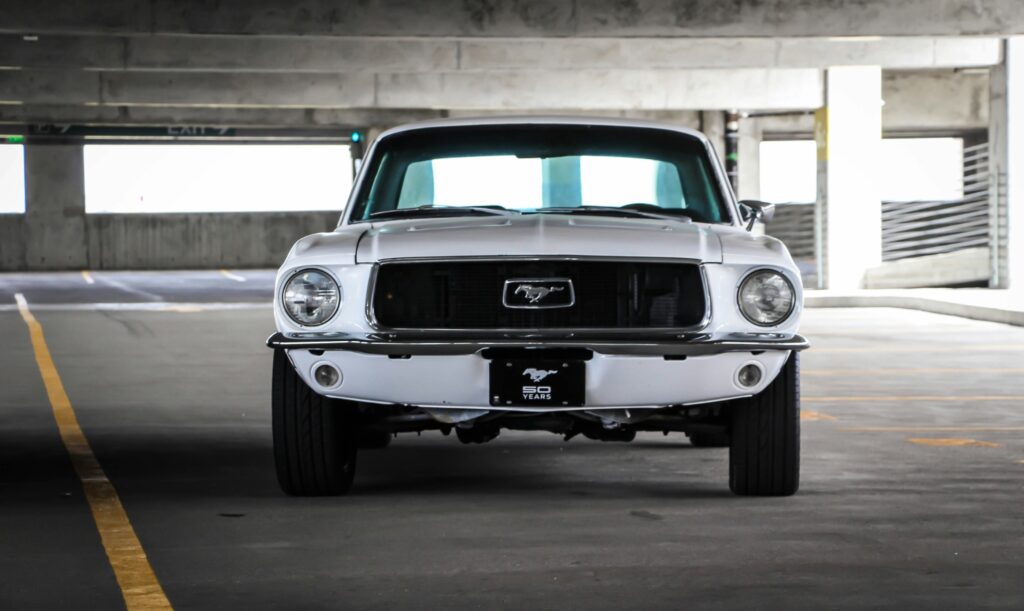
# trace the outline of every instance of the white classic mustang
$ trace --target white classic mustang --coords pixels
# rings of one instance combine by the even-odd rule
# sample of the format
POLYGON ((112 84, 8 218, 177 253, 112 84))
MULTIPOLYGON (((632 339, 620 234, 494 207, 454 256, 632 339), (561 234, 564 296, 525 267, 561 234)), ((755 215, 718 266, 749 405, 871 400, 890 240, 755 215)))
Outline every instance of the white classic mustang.
POLYGON ((673 126, 600 119, 504 118, 442 121, 405 126, 383 133, 369 150, 338 229, 298 240, 280 270, 276 281, 273 387, 273 432, 278 479, 285 493, 302 495, 341 494, 351 487, 358 448, 383 447, 397 432, 454 431, 464 444, 493 440, 502 429, 540 430, 607 441, 631 441, 638 431, 684 432, 694 445, 730 447, 729 488, 741 495, 792 495, 799 486, 799 352, 809 345, 797 333, 802 297, 800 275, 782 242, 748 232, 755 219, 771 217, 772 206, 756 201, 736 202, 718 159, 703 134, 673 126))

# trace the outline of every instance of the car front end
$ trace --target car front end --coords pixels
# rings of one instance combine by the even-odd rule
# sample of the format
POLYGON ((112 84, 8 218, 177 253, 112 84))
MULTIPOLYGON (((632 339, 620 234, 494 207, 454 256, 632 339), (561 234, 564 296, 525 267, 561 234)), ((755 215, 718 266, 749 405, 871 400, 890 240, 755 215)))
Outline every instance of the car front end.
POLYGON ((631 440, 638 431, 684 432, 694 440, 730 437, 732 404, 770 392, 808 343, 797 333, 803 296, 799 272, 780 241, 748 232, 707 139, 687 130, 600 123, 617 142, 639 129, 643 136, 634 149, 617 144, 596 154, 591 123, 524 121, 457 122, 401 129, 380 137, 385 151, 371 150, 339 229, 301 239, 277 274, 274 309, 277 332, 267 341, 301 384, 345 414, 347 427, 386 436, 408 431, 455 430, 463 442, 489 441, 503 428, 541 430, 605 440, 631 440), (445 190, 457 201, 457 191, 443 182, 452 159, 464 166, 455 185, 481 181, 464 171, 502 159, 502 176, 533 167, 544 177, 542 205, 438 205, 434 200, 445 190), (615 186, 598 172, 617 158, 623 171, 655 178, 646 200, 619 207, 585 205, 588 176, 606 192, 615 186), (524 138, 511 154, 481 153, 494 126, 524 138), (437 154, 439 136, 470 142, 467 149, 437 154), (655 154, 681 142, 694 161, 655 154), (645 201, 656 197, 685 202, 670 210, 645 201), (382 177, 399 165, 405 178, 390 184, 382 177), (569 129, 541 146, 535 144, 556 129, 569 129), (636 160, 658 159, 649 171, 636 160), (574 137, 586 142, 573 149, 574 137))

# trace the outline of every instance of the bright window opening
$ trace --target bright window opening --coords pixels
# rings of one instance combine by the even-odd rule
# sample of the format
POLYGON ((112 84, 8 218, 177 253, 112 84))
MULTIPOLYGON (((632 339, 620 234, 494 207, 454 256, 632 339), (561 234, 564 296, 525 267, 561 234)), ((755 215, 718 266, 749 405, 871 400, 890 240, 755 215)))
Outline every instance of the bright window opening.
POLYGON ((409 172, 414 173, 424 165, 432 165, 433 195, 429 197, 422 188, 416 190, 423 195, 418 199, 411 200, 407 207, 422 205, 470 206, 483 205, 499 205, 507 203, 505 207, 517 209, 540 207, 542 194, 541 163, 540 159, 518 159, 512 156, 484 156, 438 159, 411 164, 409 172), (496 184, 502 186, 496 193, 496 184))
POLYGON ((11 144, 1 144, 0 149, 0 214, 23 214, 25 210, 24 149, 23 145, 11 144))
MULTIPOLYGON (((963 198, 963 140, 958 138, 883 139, 879 159, 863 161, 874 165, 874 172, 879 182, 880 193, 882 201, 930 201, 953 200, 963 198)), ((784 203, 808 203, 816 201, 817 175, 816 144, 810 140, 766 141, 760 143, 760 198, 766 201, 784 203)))
POLYGON ((343 210, 352 184, 351 158, 348 145, 275 145, 187 144, 159 145, 98 144, 84 146, 85 188, 86 213, 174 213, 343 210))
POLYGON ((509 155, 443 158, 410 164, 400 197, 401 207, 415 207, 425 205, 457 206, 499 205, 508 209, 534 209, 546 206, 573 205, 574 202, 558 201, 545 203, 544 190, 579 192, 577 199, 585 205, 604 206, 621 206, 633 203, 647 203, 679 208, 682 197, 678 177, 675 181, 676 201, 670 202, 659 199, 658 187, 670 165, 656 160, 607 156, 573 156, 554 159, 571 169, 565 177, 546 172, 542 160, 537 158, 520 159, 509 155))
POLYGON ((761 141, 759 150, 760 160, 760 199, 770 202, 781 203, 811 203, 816 201, 817 176, 816 143, 812 140, 794 140, 790 141, 761 141))
POLYGON ((912 201, 916 200, 937 201, 959 199, 963 197, 963 140, 958 138, 921 138, 917 139, 887 139, 882 142, 880 163, 881 197, 883 201, 912 201))

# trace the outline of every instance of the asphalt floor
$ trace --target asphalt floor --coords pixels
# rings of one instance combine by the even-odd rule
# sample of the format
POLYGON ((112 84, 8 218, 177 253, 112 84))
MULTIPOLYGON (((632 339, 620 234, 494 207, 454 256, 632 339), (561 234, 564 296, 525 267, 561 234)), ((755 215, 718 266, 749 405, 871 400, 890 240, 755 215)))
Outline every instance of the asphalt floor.
POLYGON ((803 355, 803 469, 800 493, 787 499, 738 498, 727 491, 727 449, 694 449, 682 435, 642 434, 630 445, 507 430, 491 444, 466 446, 438 433, 399 436, 387 449, 362 451, 352 495, 334 498, 290 498, 279 493, 273 472, 269 410, 271 352, 263 344, 273 325, 270 307, 272 272, 215 272, 0 275, 0 602, 0 609, 117 608, 125 604, 82 489, 57 429, 26 327, 12 296, 20 292, 41 325, 64 387, 91 448, 115 488, 167 599, 178 609, 330 608, 339 609, 534 609, 1023 608, 1024 593, 1024 328, 896 309, 807 309, 801 330, 813 344, 803 355))

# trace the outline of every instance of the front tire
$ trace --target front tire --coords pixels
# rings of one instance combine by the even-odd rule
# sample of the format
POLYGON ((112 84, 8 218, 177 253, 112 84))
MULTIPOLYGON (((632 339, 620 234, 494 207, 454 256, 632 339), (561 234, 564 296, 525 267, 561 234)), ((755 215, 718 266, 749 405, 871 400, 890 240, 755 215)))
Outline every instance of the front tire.
POLYGON ((736 402, 731 409, 730 488, 736 495, 753 496, 788 496, 794 494, 799 486, 800 436, 800 400, 799 354, 794 351, 774 381, 758 395, 736 402))
POLYGON ((358 431, 353 412, 347 402, 324 397, 313 391, 298 375, 283 350, 276 350, 274 354, 272 388, 272 421, 275 461, 279 485, 286 494, 298 496, 342 495, 350 489, 354 476, 358 443, 358 431))

